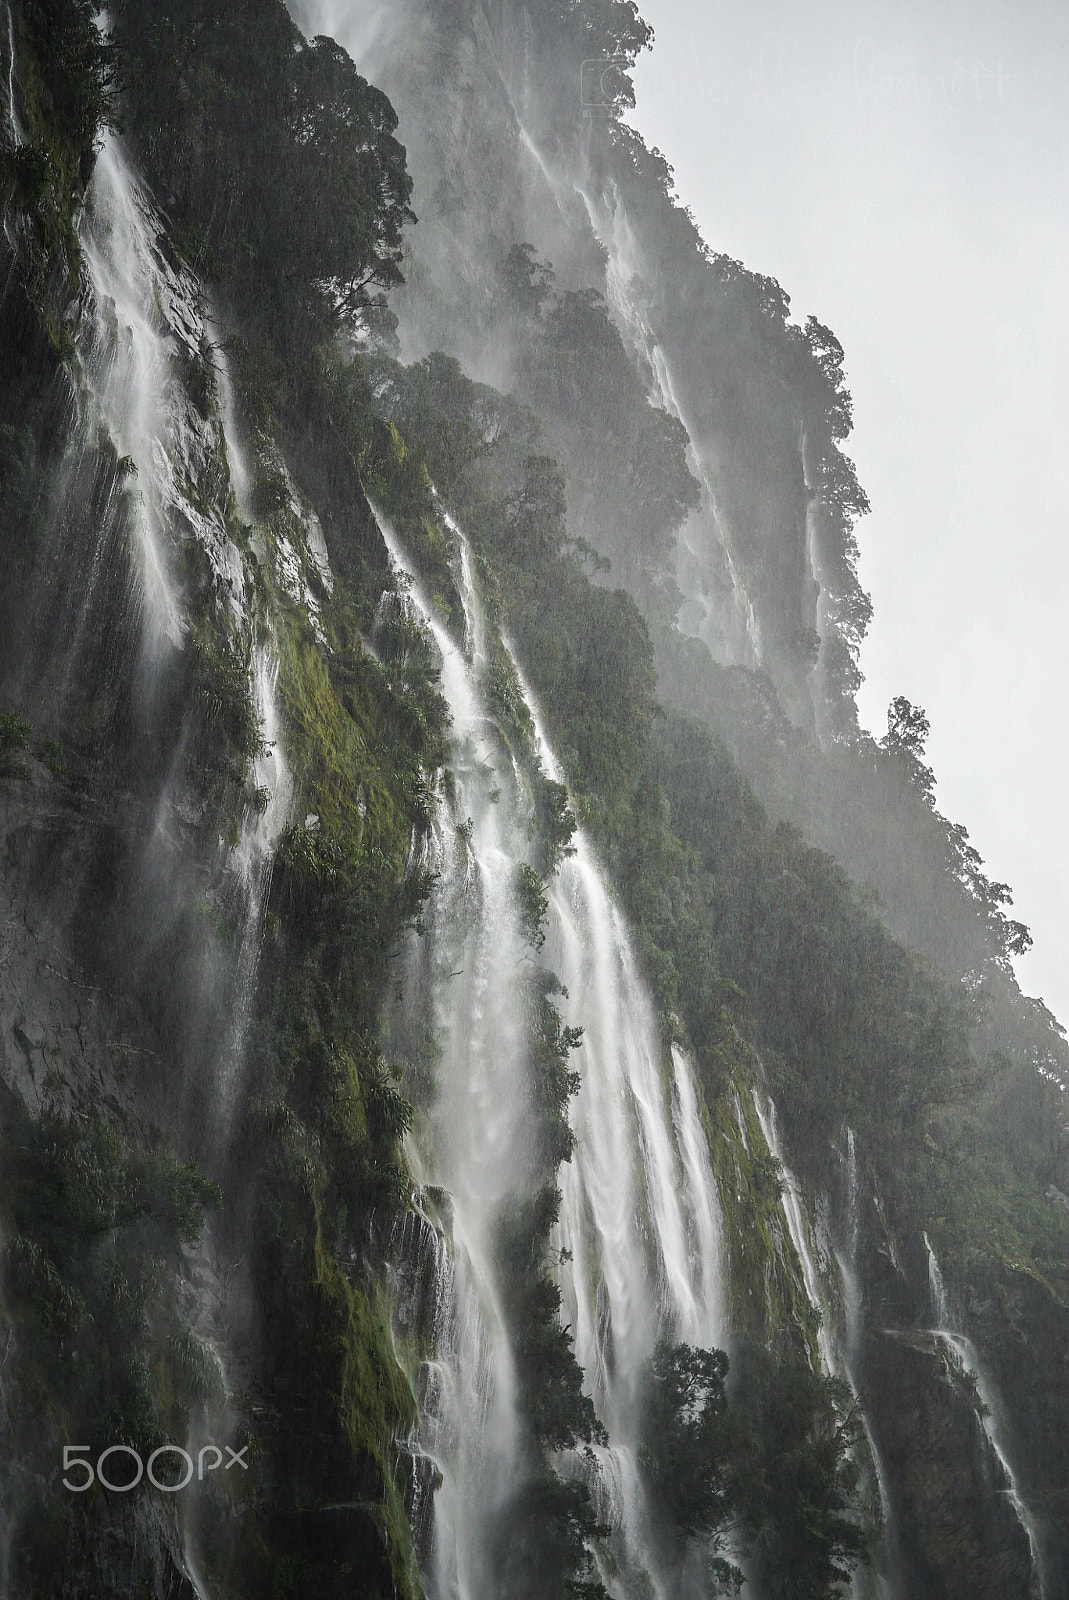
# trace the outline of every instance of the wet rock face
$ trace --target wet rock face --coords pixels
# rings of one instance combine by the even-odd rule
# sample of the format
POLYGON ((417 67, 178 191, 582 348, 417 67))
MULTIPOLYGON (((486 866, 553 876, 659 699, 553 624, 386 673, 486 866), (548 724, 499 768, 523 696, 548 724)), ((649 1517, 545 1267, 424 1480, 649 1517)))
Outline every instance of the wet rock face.
POLYGON ((84 1112, 100 1097, 114 1104, 140 1050, 129 1006, 100 981, 95 953, 86 948, 80 910, 96 865, 129 816, 109 815, 87 784, 27 753, 0 771, 0 1081, 36 1115, 47 1105, 84 1112))
POLYGON ((916 1600, 1034 1600, 1038 1593, 1026 1534, 1008 1499, 1006 1476, 984 1437, 967 1377, 952 1370, 939 1343, 928 1335, 886 1335, 881 1343, 879 1382, 870 1389, 874 1415, 895 1489, 894 1512, 898 1522, 909 1593, 916 1600))

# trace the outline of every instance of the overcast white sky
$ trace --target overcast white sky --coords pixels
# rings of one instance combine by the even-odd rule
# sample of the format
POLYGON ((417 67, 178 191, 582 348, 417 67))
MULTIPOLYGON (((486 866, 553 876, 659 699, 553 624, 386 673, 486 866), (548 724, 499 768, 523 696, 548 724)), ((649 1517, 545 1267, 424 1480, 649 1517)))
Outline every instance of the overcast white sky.
POLYGON ((863 653, 862 721, 882 735, 889 699, 901 692, 928 711, 940 810, 966 825, 991 877, 1010 882, 1036 947, 1018 966, 1021 983, 1069 1023, 1069 859, 1065 715, 1069 668, 1069 7, 1063 1, 827 0, 808 5, 762 0, 640 0, 658 39, 638 67, 636 125, 675 167, 678 190, 711 245, 780 280, 799 322, 812 312, 833 329, 844 345, 856 417, 849 449, 874 508, 859 528, 862 580, 873 597, 876 617, 863 653))

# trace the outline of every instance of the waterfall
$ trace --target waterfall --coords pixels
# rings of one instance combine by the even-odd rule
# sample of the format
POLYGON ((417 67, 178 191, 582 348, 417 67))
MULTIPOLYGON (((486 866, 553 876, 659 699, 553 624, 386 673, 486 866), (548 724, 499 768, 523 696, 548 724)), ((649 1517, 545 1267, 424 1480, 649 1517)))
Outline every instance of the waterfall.
POLYGON ((216 1136, 225 1142, 241 1090, 245 1064, 245 1052, 275 849, 290 810, 293 782, 282 746, 277 701, 278 660, 270 643, 260 643, 254 650, 253 690, 261 733, 261 748, 253 763, 252 784, 256 803, 246 808, 238 844, 231 850, 227 864, 236 905, 235 916, 240 934, 228 1029, 217 1092, 216 1136))
POLYGON ((245 522, 253 522, 253 516, 250 505, 250 476, 237 418, 237 411, 229 360, 224 343, 213 326, 211 330, 214 357, 220 398, 221 421, 231 484, 237 514, 245 522))
POLYGON ((124 160, 113 135, 106 134, 97 158, 82 242, 92 293, 91 337, 85 356, 87 375, 103 421, 117 451, 137 477, 132 509, 132 528, 145 613, 145 645, 150 658, 157 657, 165 640, 180 644, 182 628, 166 554, 168 539, 162 481, 167 477, 166 450, 172 417, 167 404, 172 383, 171 348, 163 330, 164 317, 182 309, 178 281, 164 270, 155 242, 157 230, 151 208, 124 160))
POLYGON ((762 658, 761 626, 752 600, 738 567, 718 508, 712 472, 699 446, 696 431, 688 419, 663 348, 633 292, 633 283, 642 276, 639 249, 615 188, 611 192, 607 218, 583 188, 578 186, 592 230, 606 252, 606 286, 608 302, 637 360, 652 377, 651 403, 671 414, 686 429, 688 465, 702 487, 702 503, 679 530, 676 577, 685 600, 678 619, 683 630, 705 641, 715 658, 731 665, 760 666, 762 658), (729 597, 727 609, 716 582, 717 569, 722 569, 729 597))
POLYGON ((528 1135, 531 1111, 525 1080, 524 1019, 519 982, 528 953, 519 928, 513 885, 523 834, 514 791, 496 778, 502 758, 482 703, 479 681, 484 662, 482 620, 465 551, 462 569, 467 621, 467 654, 453 642, 424 593, 385 516, 376 513, 395 568, 405 577, 412 611, 431 635, 442 657, 442 688, 452 712, 454 803, 440 797, 433 839, 440 884, 428 916, 434 1022, 440 1047, 435 1099, 426 1136, 413 1139, 410 1157, 417 1179, 449 1194, 451 1217, 448 1276, 438 1320, 438 1353, 430 1378, 431 1421, 420 1442, 443 1475, 436 1502, 429 1586, 433 1600, 489 1600, 494 1591, 489 1544, 493 1522, 516 1486, 523 1470, 512 1358, 494 1259, 495 1229, 509 1201, 528 1193, 533 1177, 528 1135))
POLYGON ((847 1196, 846 1213, 847 1237, 845 1254, 836 1254, 843 1283, 844 1305, 846 1324, 846 1354, 849 1365, 854 1369, 859 1358, 862 1327, 861 1292, 857 1264, 860 1229, 860 1202, 858 1164, 855 1135, 852 1128, 846 1127, 847 1147, 846 1162, 847 1196))
POLYGON ((23 137, 21 126, 16 107, 16 80, 14 26, 10 0, 5 0, 5 10, 7 22, 7 119, 9 140, 13 148, 17 148, 23 143, 23 137))
MULTIPOLYGON (((490 1245, 494 1220, 529 1181, 530 1106, 524 1083, 522 1021, 516 995, 526 954, 517 929, 511 887, 515 865, 529 850, 518 781, 503 761, 480 697, 486 628, 463 532, 441 512, 459 547, 459 584, 466 620, 464 649, 458 648, 436 616, 385 517, 376 513, 395 566, 406 576, 410 602, 442 654, 442 686, 453 715, 455 804, 440 803, 435 844, 440 880, 431 922, 434 1006, 441 1052, 428 1136, 411 1153, 419 1181, 449 1190, 452 1215, 452 1266, 443 1338, 430 1382, 435 1414, 420 1441, 442 1471, 430 1581, 433 1600, 490 1600, 485 1542, 493 1516, 521 1475, 512 1364, 490 1245)), ((682 1050, 667 1048, 625 925, 583 831, 548 891, 550 913, 544 957, 564 984, 564 1021, 585 1031, 574 1061, 583 1084, 573 1104, 574 1156, 559 1173, 562 1319, 573 1331, 575 1353, 610 1443, 592 1450, 598 1512, 613 1525, 617 1565, 644 1578, 654 1597, 669 1593, 656 1567, 637 1458, 639 1386, 644 1366, 661 1337, 713 1348, 725 1342, 719 1207, 692 1068, 682 1050)), ((561 776, 521 676, 546 775, 561 776)))
POLYGON ((966 1376, 980 1401, 977 1416, 991 1450, 1005 1478, 1008 1498, 1028 1542, 1032 1566, 1038 1588, 1038 1600, 1046 1600, 1045 1575, 1036 1522, 1020 1491, 1019 1481, 1007 1452, 1002 1429, 1003 1407, 995 1386, 981 1365, 975 1346, 967 1337, 951 1325, 949 1302, 939 1262, 928 1236, 925 1232, 923 1237, 928 1259, 929 1281, 937 1325, 931 1332, 942 1346, 951 1365, 966 1376))
POLYGON ((941 1329, 949 1326, 950 1320, 949 1303, 939 1263, 926 1231, 922 1236, 926 1251, 927 1257, 929 1288, 933 1313, 936 1326, 941 1329))
POLYGON ((832 1375, 841 1375, 841 1363, 828 1318, 826 1300, 809 1236, 801 1193, 796 1177, 785 1162, 779 1137, 775 1106, 770 1099, 766 1106, 755 1089, 753 1096, 755 1109, 768 1150, 782 1170, 781 1204, 791 1240, 801 1268, 806 1296, 819 1318, 817 1341, 819 1356, 825 1371, 832 1375))
POLYGON ((570 1255, 562 1269, 563 1315, 575 1330, 575 1352, 611 1444, 596 1450, 600 1507, 617 1525, 620 1561, 627 1571, 645 1572, 657 1597, 668 1593, 653 1556, 641 1484, 637 1472, 637 1413, 643 1369, 660 1337, 710 1348, 727 1343, 720 1269, 719 1206, 689 1060, 677 1048, 671 1051, 672 1079, 667 1079, 660 1028, 633 952, 624 920, 607 889, 588 842, 580 832, 574 857, 564 864, 550 897, 555 926, 546 945, 567 991, 566 1019, 585 1028, 576 1063, 582 1082, 572 1110, 577 1145, 571 1162, 562 1171, 561 1244, 570 1255))
POLYGON ((650 376, 650 401, 680 422, 688 433, 687 462, 702 488, 702 505, 689 516, 679 532, 676 578, 684 597, 679 626, 707 644, 716 659, 732 665, 760 666, 762 658, 761 625, 718 510, 712 473, 678 392, 665 350, 634 294, 633 284, 642 277, 644 263, 618 193, 611 184, 607 204, 599 207, 581 181, 568 185, 553 172, 512 104, 520 144, 537 168, 568 229, 572 224, 561 197, 563 188, 579 196, 584 205, 592 232, 606 253, 606 295, 619 328, 640 365, 650 376))
POLYGON ((848 1254, 845 1260, 835 1252, 840 1275, 846 1336, 845 1347, 836 1334, 831 1303, 813 1247, 802 1194, 796 1176, 784 1160, 778 1130, 775 1104, 770 1098, 766 1105, 755 1089, 753 1097, 755 1110, 768 1149, 782 1171, 781 1207, 801 1269, 807 1299, 818 1317, 817 1350, 825 1374, 845 1380, 853 1397, 865 1437, 867 1456, 879 1502, 882 1535, 874 1575, 858 1568, 851 1577, 851 1595, 859 1600, 871 1593, 873 1580, 878 1600, 888 1600, 897 1592, 893 1574, 896 1566, 891 1529, 892 1508, 884 1463, 860 1394, 858 1371, 861 1329, 860 1287, 857 1273, 856 1256, 860 1226, 857 1157, 853 1131, 847 1128, 847 1204, 848 1254))

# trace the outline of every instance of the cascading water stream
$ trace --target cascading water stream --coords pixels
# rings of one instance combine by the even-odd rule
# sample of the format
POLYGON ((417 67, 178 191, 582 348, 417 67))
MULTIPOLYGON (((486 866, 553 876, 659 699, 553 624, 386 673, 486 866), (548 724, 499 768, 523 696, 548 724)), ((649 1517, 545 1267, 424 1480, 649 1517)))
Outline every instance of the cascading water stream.
MULTIPOLYGON (((576 1061, 582 1084, 571 1112, 576 1141, 573 1159, 560 1170, 563 1319, 574 1328, 575 1354, 611 1443, 596 1448, 598 1509, 615 1530, 623 1569, 644 1574, 658 1597, 667 1592, 654 1555, 637 1461, 637 1409, 645 1366, 661 1337, 711 1349, 729 1343, 722 1282, 720 1208, 691 1063, 677 1046, 667 1055, 653 1006, 637 965, 626 924, 609 892, 588 840, 581 828, 550 892, 551 921, 546 951, 566 990, 565 1020, 585 1030, 576 1061)), ((562 781, 531 693, 520 678, 533 717, 543 765, 549 777, 562 781)))
POLYGON ((171 304, 159 304, 169 285, 157 252, 152 214, 112 134, 106 134, 97 158, 82 241, 92 292, 92 337, 86 353, 87 375, 104 423, 119 454, 137 474, 131 521, 145 613, 145 647, 150 658, 157 657, 165 640, 180 643, 182 628, 166 557, 166 519, 160 488, 170 424, 166 401, 172 377, 171 352, 161 326, 163 314, 179 311, 176 295, 167 296, 171 304))
MULTIPOLYGON (((443 803, 437 829, 441 881, 437 892, 435 1009, 441 1050, 429 1147, 412 1152, 418 1178, 450 1191, 453 1241, 452 1329, 432 1373, 436 1406, 420 1441, 444 1474, 437 1500, 431 1591, 436 1600, 491 1600, 484 1544, 495 1507, 503 1502, 519 1471, 511 1359, 490 1246, 494 1218, 511 1195, 521 1192, 531 1112, 522 1082, 523 1039, 515 996, 523 952, 512 904, 512 875, 528 848, 515 784, 491 770, 502 763, 478 694, 486 631, 463 533, 442 513, 459 546, 460 588, 466 616, 465 650, 458 650, 426 601, 392 530, 378 516, 395 566, 408 575, 410 600, 443 656, 442 688, 453 714, 457 809, 472 819, 462 851, 443 803), (490 785, 502 798, 488 804, 490 785)), ((562 1319, 574 1329, 574 1349, 610 1443, 595 1449, 598 1510, 614 1527, 616 1562, 660 1598, 669 1592, 656 1564, 637 1460, 637 1413, 644 1367, 661 1337, 711 1348, 725 1343, 718 1202, 691 1064, 680 1050, 667 1051, 620 912, 581 830, 549 893, 550 912, 545 955, 565 985, 564 1020, 585 1030, 574 1061, 583 1083, 572 1108, 576 1150, 561 1172, 562 1319)), ((561 777, 522 679, 547 775, 561 777)))
MULTIPOLYGON (((819 1318, 816 1342, 821 1365, 827 1375, 845 1380, 853 1396, 862 1425, 879 1501, 883 1535, 874 1576, 878 1600, 888 1600, 896 1593, 891 1533, 891 1503, 883 1461, 860 1395, 857 1371, 861 1330, 860 1293, 856 1269, 859 1211, 856 1147, 852 1130, 847 1130, 849 1256, 846 1265, 836 1252, 841 1281, 846 1330, 845 1345, 841 1345, 834 1328, 831 1309, 811 1243, 802 1194, 796 1177, 784 1159, 773 1101, 764 1102, 755 1090, 753 1097, 755 1111, 768 1149, 782 1171, 781 1206, 801 1269, 807 1298, 819 1318)), ((851 1578, 851 1595, 862 1600, 872 1591, 868 1572, 858 1568, 851 1578)))
POLYGON ((982 1367, 975 1347, 967 1337, 952 1326, 949 1298, 935 1251, 926 1232, 923 1237, 928 1259, 930 1293, 936 1324, 932 1331, 934 1337, 944 1346, 949 1358, 970 1381, 980 1402, 977 1413, 983 1432, 1005 1478, 1007 1497, 1027 1539, 1039 1600, 1046 1600, 1045 1575, 1036 1521, 1021 1493, 1019 1481, 1007 1452, 1002 1433, 1003 1405, 995 1387, 982 1367))
POLYGON ((950 1323, 949 1303, 939 1263, 926 1231, 922 1236, 926 1249, 928 1269, 929 1289, 935 1321, 938 1328, 947 1328, 950 1323))
POLYGON ((509 1498, 522 1470, 514 1369, 494 1260, 495 1230, 508 1203, 530 1191, 530 1107, 524 1080, 524 1020, 518 982, 527 953, 518 924, 513 885, 521 828, 494 770, 502 759, 480 699, 483 628, 466 553, 461 576, 467 611, 467 655, 456 646, 430 606, 385 516, 377 514, 394 566, 407 579, 409 604, 435 641, 442 659, 442 689, 452 713, 455 806, 440 800, 433 839, 440 882, 429 917, 434 1017, 440 1047, 436 1096, 426 1140, 413 1139, 409 1157, 420 1182, 449 1192, 450 1208, 449 1288, 439 1311, 439 1353, 424 1409, 430 1413, 419 1441, 443 1474, 436 1504, 430 1588, 434 1600, 492 1600, 490 1534, 495 1515, 509 1498))
POLYGON ((702 505, 681 528, 677 576, 684 598, 680 624, 708 644, 715 657, 755 668, 762 660, 761 625, 722 525, 711 473, 677 391, 666 353, 633 295, 632 282, 641 275, 638 248, 617 196, 607 219, 584 188, 576 187, 586 209, 590 225, 606 254, 606 285, 608 301, 640 364, 651 371, 655 393, 650 398, 686 429, 688 465, 702 486, 702 505), (731 616, 724 617, 723 606, 708 586, 714 562, 722 563, 729 579, 731 616))
POLYGON ((581 182, 567 183, 553 172, 512 104, 521 146, 533 161, 567 226, 572 225, 561 192, 580 196, 592 230, 606 254, 606 286, 608 302, 639 363, 651 372, 654 391, 650 399, 682 424, 688 436, 688 464, 702 486, 702 505, 680 529, 677 576, 684 598, 680 625, 706 642, 717 659, 753 667, 761 663, 761 630, 757 614, 721 523, 712 476, 677 391, 665 351, 631 291, 634 278, 642 276, 638 247, 616 194, 607 217, 581 182), (709 582, 715 565, 724 567, 730 594, 728 610, 709 582))
POLYGON ((17 148, 23 143, 22 130, 16 107, 16 77, 14 23, 10 0, 5 0, 5 9, 7 25, 7 134, 12 147, 17 148))
POLYGON ((218 337, 216 329, 211 328, 214 358, 219 390, 221 421, 236 511, 243 521, 251 522, 253 518, 250 503, 251 480, 237 418, 237 410, 229 361, 224 340, 218 337))
POLYGON ((215 1127, 217 1138, 226 1143, 242 1083, 251 1008, 262 943, 264 914, 268 899, 275 849, 289 814, 293 790, 292 777, 282 747, 277 697, 278 662, 271 645, 262 642, 254 650, 253 691, 261 733, 261 748, 253 763, 252 784, 257 803, 244 816, 239 842, 230 853, 228 868, 237 899, 235 914, 240 934, 228 1032, 218 1082, 215 1127))
POLYGON ((619 911, 611 899, 583 834, 578 835, 575 857, 564 864, 550 897, 555 925, 546 946, 568 994, 565 1017, 585 1028, 576 1063, 582 1081, 571 1116, 577 1141, 573 1159, 561 1172, 560 1244, 571 1255, 562 1268, 563 1316, 575 1329, 575 1352, 611 1444, 596 1450, 602 1512, 618 1525, 625 1568, 647 1573, 658 1596, 668 1592, 658 1571, 637 1470, 638 1410, 644 1368, 661 1337, 711 1349, 726 1343, 719 1269, 719 1209, 689 1063, 679 1050, 672 1053, 673 1089, 666 1081, 663 1041, 619 911))
POLYGON ((818 1349, 822 1364, 828 1374, 838 1374, 840 1366, 838 1353, 834 1346, 826 1312, 825 1300, 807 1230, 801 1194, 796 1178, 784 1159, 778 1132, 774 1103, 763 1104, 760 1095, 755 1091, 753 1097, 756 1114, 768 1149, 782 1171, 783 1180, 780 1193, 781 1204, 791 1240, 800 1264, 807 1297, 820 1318, 817 1336, 818 1349))

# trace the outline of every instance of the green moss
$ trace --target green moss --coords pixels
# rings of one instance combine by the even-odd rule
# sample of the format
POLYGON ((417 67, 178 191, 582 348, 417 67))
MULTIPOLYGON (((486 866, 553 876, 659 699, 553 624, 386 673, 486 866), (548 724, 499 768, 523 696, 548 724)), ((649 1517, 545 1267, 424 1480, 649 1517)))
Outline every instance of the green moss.
POLYGON ((222 1402, 226 1396, 225 1376, 218 1355, 208 1342, 191 1330, 181 1330, 172 1336, 168 1343, 168 1353, 175 1391, 180 1401, 189 1407, 222 1402))
POLYGON ((393 845, 398 843, 399 811, 370 748, 372 715, 363 697, 351 692, 344 703, 334 686, 321 649, 299 627, 291 626, 284 637, 280 676, 281 703, 286 725, 285 748, 308 810, 319 816, 325 834, 344 834, 357 842, 367 838, 393 845))
POLYGON ((712 1114, 702 1107, 719 1194, 726 1242, 731 1326, 742 1336, 763 1343, 784 1327, 798 1326, 814 1346, 817 1325, 779 1202, 781 1173, 768 1148, 753 1107, 750 1081, 745 1077, 736 1079, 714 1104, 712 1114))
POLYGON ((315 1245, 315 1288, 322 1304, 323 1338, 337 1365, 336 1400, 340 1422, 354 1456, 372 1458, 378 1466, 383 1491, 381 1525, 397 1595, 420 1595, 408 1521, 397 1477, 392 1441, 409 1433, 417 1420, 416 1402, 406 1377, 395 1356, 391 1332, 389 1303, 380 1290, 371 1300, 360 1287, 347 1281, 332 1254, 324 1249, 320 1232, 315 1245))
POLYGON ((183 351, 180 363, 180 375, 185 389, 197 410, 206 421, 214 420, 218 414, 217 377, 212 346, 206 335, 202 335, 197 351, 183 351))
POLYGON ((18 1379, 38 1415, 48 1415, 57 1436, 103 1442, 125 1441, 150 1450, 165 1439, 165 1416, 152 1382, 152 1370, 164 1354, 168 1333, 179 1321, 173 1293, 181 1250, 199 1236, 204 1208, 221 1205, 220 1192, 191 1166, 149 1142, 136 1126, 106 1118, 68 1121, 50 1111, 35 1123, 13 1098, 6 1110, 7 1134, 0 1166, 0 1207, 16 1229, 4 1255, 4 1293, 12 1315, 22 1329, 18 1379))
POLYGON ((24 750, 28 747, 33 731, 31 724, 12 711, 0 712, 0 754, 24 750))
POLYGON ((38 322, 55 352, 66 358, 73 354, 72 332, 67 322, 68 306, 77 287, 81 258, 77 235, 77 212, 92 170, 98 132, 116 121, 112 90, 116 62, 109 42, 96 26, 94 8, 85 0, 58 0, 52 4, 26 0, 12 10, 16 59, 12 70, 19 96, 18 113, 26 134, 23 144, 0 152, 0 183, 7 239, 14 245, 23 286, 38 322))

